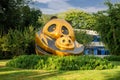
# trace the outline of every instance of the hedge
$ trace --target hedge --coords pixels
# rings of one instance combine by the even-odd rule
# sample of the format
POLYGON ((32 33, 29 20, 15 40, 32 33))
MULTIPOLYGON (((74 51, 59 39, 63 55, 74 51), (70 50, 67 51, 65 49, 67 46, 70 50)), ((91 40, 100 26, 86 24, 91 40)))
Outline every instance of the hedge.
POLYGON ((109 69, 114 68, 114 65, 110 63, 110 62, 105 59, 99 58, 100 57, 86 56, 62 56, 64 57, 58 56, 46 56, 30 55, 22 55, 24 56, 20 56, 9 61, 7 64, 8 67, 20 68, 27 69, 37 69, 52 70, 89 70, 98 69, 96 70, 109 69))

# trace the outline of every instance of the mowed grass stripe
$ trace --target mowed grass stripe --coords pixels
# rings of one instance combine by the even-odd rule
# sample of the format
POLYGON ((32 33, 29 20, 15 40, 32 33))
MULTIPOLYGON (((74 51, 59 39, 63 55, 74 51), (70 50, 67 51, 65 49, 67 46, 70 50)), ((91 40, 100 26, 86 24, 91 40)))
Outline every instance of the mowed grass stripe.
MULTIPOLYGON (((111 62, 119 67, 116 68, 116 69, 99 70, 82 70, 66 71, 59 71, 43 70, 35 70, 19 69, 7 67, 1 67, 0 70, 0 80, 119 80, 120 78, 120 62, 116 61, 118 62, 113 61, 115 62, 111 62)), ((8 61, 1 60, 3 61, 0 61, 0 63, 3 62, 4 64, 8 61)))

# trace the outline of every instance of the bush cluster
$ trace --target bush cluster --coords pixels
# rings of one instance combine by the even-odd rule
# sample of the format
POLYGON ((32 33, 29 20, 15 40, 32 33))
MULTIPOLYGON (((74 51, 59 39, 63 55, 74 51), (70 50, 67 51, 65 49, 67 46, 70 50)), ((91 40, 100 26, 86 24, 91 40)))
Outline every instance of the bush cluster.
POLYGON ((84 31, 78 31, 80 30, 79 28, 77 32, 77 30, 75 30, 75 37, 78 42, 84 45, 86 45, 91 42, 92 42, 93 38, 93 37, 89 35, 84 31))
POLYGON ((103 58, 106 59, 109 61, 120 61, 120 56, 112 55, 111 56, 107 56, 103 58))
POLYGON ((14 30, 10 29, 8 33, 9 34, 4 35, 1 39, 0 37, 0 53, 1 51, 0 55, 0 59, 8 58, 12 58, 12 57, 21 55, 26 54, 36 53, 35 52, 35 47, 34 49, 35 44, 34 40, 35 42, 35 32, 34 27, 30 26, 26 28, 24 28, 24 30, 19 29, 21 30, 16 29, 14 30))
POLYGON ((45 56, 29 55, 24 55, 13 59, 7 63, 7 66, 12 67, 18 68, 31 69, 38 69, 53 70, 89 70, 98 69, 96 70, 109 69, 114 68, 114 65, 113 65, 105 59, 97 58, 99 57, 87 56, 62 56, 64 57, 56 56, 45 56))

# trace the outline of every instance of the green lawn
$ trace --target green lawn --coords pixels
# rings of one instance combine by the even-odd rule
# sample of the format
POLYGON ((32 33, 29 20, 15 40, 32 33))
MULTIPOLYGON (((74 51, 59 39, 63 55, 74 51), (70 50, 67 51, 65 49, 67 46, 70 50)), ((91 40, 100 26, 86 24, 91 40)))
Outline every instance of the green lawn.
POLYGON ((68 71, 58 71, 42 70, 32 70, 22 69, 18 69, 7 67, 6 68, 5 63, 9 60, 0 60, 0 80, 120 80, 120 62, 111 62, 119 67, 115 68, 117 69, 101 70, 84 70, 68 71))

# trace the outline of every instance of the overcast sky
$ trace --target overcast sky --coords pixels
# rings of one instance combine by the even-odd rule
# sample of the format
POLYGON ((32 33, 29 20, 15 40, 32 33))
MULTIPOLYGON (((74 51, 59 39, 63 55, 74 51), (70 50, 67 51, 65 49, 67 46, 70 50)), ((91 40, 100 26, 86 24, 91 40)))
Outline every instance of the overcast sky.
MULTIPOLYGON (((33 0, 33 4, 30 4, 30 7, 33 7, 39 9, 45 14, 53 14, 66 11, 66 10, 71 9, 78 9, 86 11, 87 12, 91 12, 89 13, 93 12, 97 12, 98 11, 107 9, 107 8, 104 4, 105 0, 33 0)), ((110 0, 114 3, 120 3, 120 0, 110 0)))

